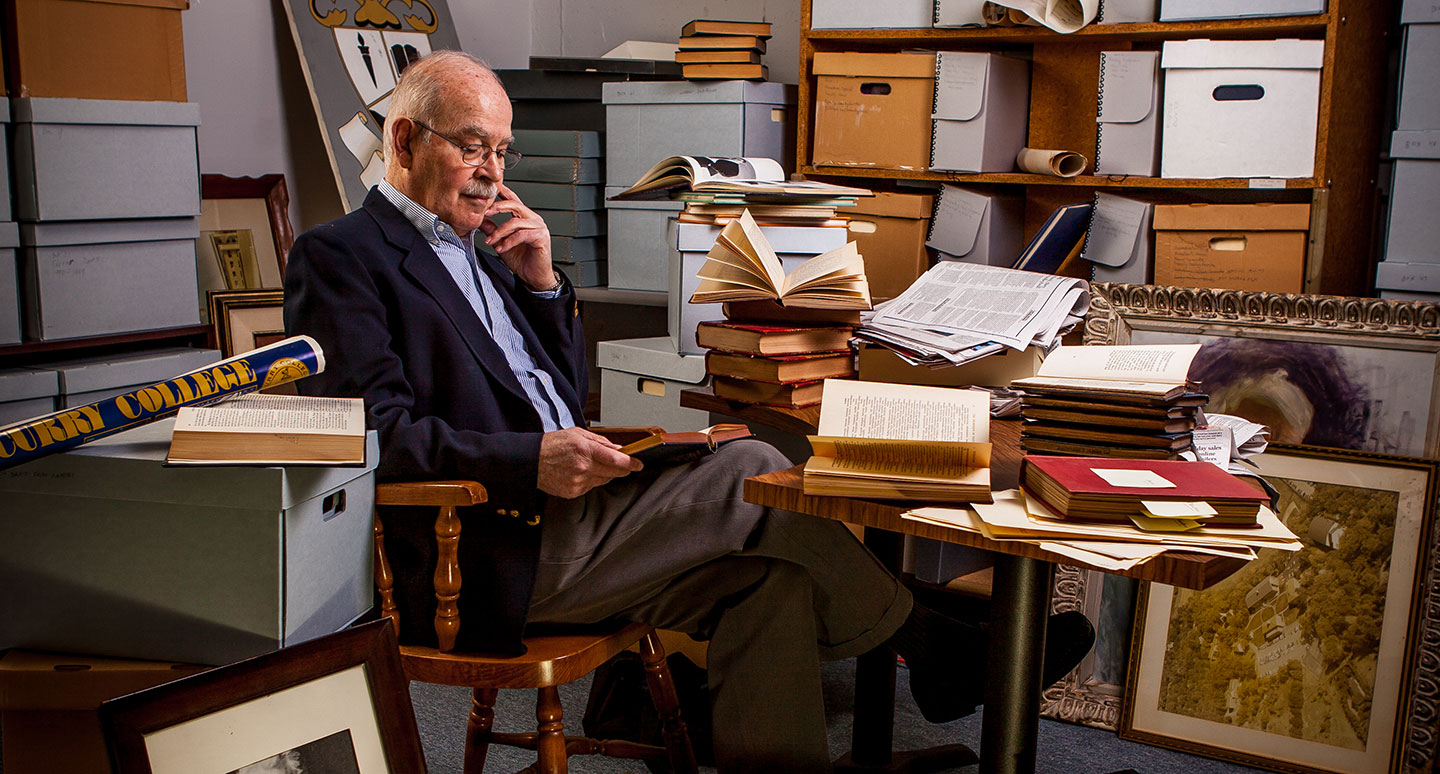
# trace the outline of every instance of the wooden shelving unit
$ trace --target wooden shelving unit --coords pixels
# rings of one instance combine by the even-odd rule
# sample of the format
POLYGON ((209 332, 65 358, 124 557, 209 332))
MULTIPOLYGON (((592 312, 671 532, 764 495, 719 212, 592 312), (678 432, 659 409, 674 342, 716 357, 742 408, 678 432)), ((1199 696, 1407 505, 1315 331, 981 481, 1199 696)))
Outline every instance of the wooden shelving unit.
POLYGON ((1088 201, 1096 189, 1117 189, 1154 202, 1235 202, 1268 201, 1310 202, 1312 211, 1304 290, 1309 293, 1369 296, 1372 281, 1374 231, 1380 209, 1375 184, 1383 119, 1386 34, 1390 17, 1388 1, 1330 0, 1328 12, 1319 15, 1196 22, 1090 25, 1068 36, 1037 27, 895 30, 811 30, 811 0, 803 0, 801 14, 797 166, 805 176, 872 181, 933 181, 1024 191, 1027 239, 1057 205, 1088 201), (812 164, 815 79, 811 69, 816 51, 984 50, 1018 54, 1032 59, 1028 146, 1038 148, 1061 148, 1079 152, 1093 163, 1096 147, 1095 123, 1100 51, 1159 48, 1162 41, 1188 38, 1239 39, 1303 38, 1324 40, 1314 177, 1288 180, 1188 179, 1083 176, 1067 179, 1018 173, 965 174, 812 164))

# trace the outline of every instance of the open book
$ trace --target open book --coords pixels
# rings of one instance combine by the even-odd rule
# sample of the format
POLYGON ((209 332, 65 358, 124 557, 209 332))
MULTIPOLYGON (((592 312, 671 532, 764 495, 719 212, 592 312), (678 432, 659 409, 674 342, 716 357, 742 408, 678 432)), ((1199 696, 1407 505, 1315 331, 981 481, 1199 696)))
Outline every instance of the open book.
POLYGON ((990 502, 989 394, 985 391, 845 380, 825 380, 817 435, 810 437, 813 455, 804 467, 803 488, 807 495, 835 495, 947 502, 990 502))
POLYGON ((1199 344, 1133 345, 1060 347, 1046 357, 1034 376, 1016 380, 1011 385, 1030 394, 1092 396, 1098 393, 1117 400, 1170 401, 1182 398, 1195 389, 1186 377, 1191 363, 1200 348, 1199 344))
POLYGON ((733 441, 753 437, 753 433, 746 425, 740 424, 721 423, 696 431, 655 432, 621 446, 621 452, 641 460, 648 465, 661 464, 675 464, 692 460, 705 454, 714 453, 720 446, 733 441))
POLYGON ((863 259, 853 242, 808 259, 787 276, 778 256, 748 211, 724 227, 697 274, 700 280, 690 299, 691 304, 766 299, 778 300, 781 305, 839 309, 870 309, 871 303, 863 259))
POLYGON ((842 197, 871 196, 870 190, 810 181, 788 181, 781 165, 773 159, 758 157, 741 157, 721 158, 682 155, 668 157, 655 165, 630 187, 609 198, 614 200, 629 199, 666 199, 674 188, 695 191, 722 191, 743 194, 762 194, 771 196, 822 199, 842 197))
POLYGON ((330 398, 252 394, 204 407, 183 407, 177 414, 166 464, 179 465, 221 465, 238 464, 261 465, 362 465, 365 461, 365 417, 363 400, 359 398, 330 398))

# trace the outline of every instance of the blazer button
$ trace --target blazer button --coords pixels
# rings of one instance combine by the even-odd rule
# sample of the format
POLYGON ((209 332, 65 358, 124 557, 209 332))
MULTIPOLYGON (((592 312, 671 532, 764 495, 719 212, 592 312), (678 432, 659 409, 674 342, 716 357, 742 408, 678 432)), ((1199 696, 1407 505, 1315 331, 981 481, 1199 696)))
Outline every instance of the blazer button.
POLYGON ((534 514, 530 520, 525 523, 530 526, 536 526, 540 524, 541 518, 540 514, 534 514))
POLYGON ((520 512, 517 510, 510 510, 508 513, 509 516, 513 518, 517 518, 520 516, 520 512))
POLYGON ((501 508, 496 511, 497 515, 501 515, 502 516, 506 515, 506 513, 505 509, 501 508))

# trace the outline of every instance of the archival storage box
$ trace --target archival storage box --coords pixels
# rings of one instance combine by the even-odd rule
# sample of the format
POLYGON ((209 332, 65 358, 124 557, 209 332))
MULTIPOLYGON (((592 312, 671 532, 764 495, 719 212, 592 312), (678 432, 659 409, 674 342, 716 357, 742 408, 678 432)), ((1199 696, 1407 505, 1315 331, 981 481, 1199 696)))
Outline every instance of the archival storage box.
POLYGON ((38 367, 0 370, 0 427, 55 411, 59 389, 58 373, 50 368, 38 367))
POLYGON ((931 114, 934 100, 936 61, 934 53, 878 53, 816 52, 811 69, 816 77, 813 159, 815 165, 853 166, 919 170, 928 169, 931 157, 931 114))
POLYGON ((1164 22, 1238 18, 1307 15, 1324 13, 1327 0, 1206 0, 1200 3, 1193 0, 1160 0, 1159 21, 1164 22))
POLYGON ((812 0, 810 29, 922 29, 931 28, 935 4, 934 0, 893 0, 883 3, 878 3, 871 0, 812 0))
POLYGON ((929 256, 925 243, 935 196, 927 194, 914 194, 877 191, 873 197, 861 197, 855 206, 841 209, 840 214, 850 217, 849 240, 855 242, 864 261, 872 298, 878 301, 898 296, 929 268, 929 256))
POLYGON ((988 194, 945 184, 937 196, 926 245, 937 251, 939 260, 956 260, 973 264, 1011 267, 1022 251, 1021 229, 1024 207, 1023 198, 1014 195, 988 194))
POLYGON ((680 390, 708 384, 704 355, 680 355, 669 337, 650 337, 597 342, 597 360, 601 376, 601 425, 617 426, 658 425, 670 431, 702 429, 710 424, 708 411, 680 407, 680 390))
POLYGON ((1097 147, 1094 168, 1096 175, 1131 175, 1154 176, 1160 172, 1160 84, 1159 51, 1101 51, 1100 62, 1097 120, 1097 147))
POLYGON ((167 419, 0 472, 0 497, 8 504, 0 513, 0 582, 12 604, 0 621, 0 647, 215 664, 229 663, 331 633, 353 622, 372 606, 373 470, 379 455, 375 432, 367 434, 366 467, 168 467, 163 464, 174 422, 167 419))
POLYGON ((25 340, 44 341, 197 325, 199 320, 195 241, 199 234, 197 218, 179 218, 21 223, 19 260, 25 340))
POLYGON ((19 243, 19 233, 16 224, 12 222, 0 222, 0 345, 15 344, 21 342, 21 311, 18 279, 17 250, 19 243))
POLYGON ((183 347, 163 347, 154 349, 118 354, 109 354, 47 363, 45 367, 56 371, 59 379, 59 408, 73 408, 109 398, 207 366, 222 359, 220 350, 183 347))
MULTIPOLYGON (((685 206, 683 202, 666 200, 654 201, 620 201, 606 201, 606 214, 609 221, 607 234, 608 282, 610 288, 632 290, 665 291, 673 243, 669 235, 671 222, 685 206)), ((612 196, 625 189, 607 186, 606 195, 612 196)))
POLYGON ((1310 204, 1268 203, 1155 205, 1154 210, 1154 282, 1161 285, 1257 291, 1277 293, 1302 293, 1310 204))
POLYGON ((1401 59, 1398 92, 1398 118, 1396 128, 1400 130, 1440 130, 1440 80, 1434 77, 1440 70, 1440 3, 1407 0, 1401 13, 1401 22, 1403 30, 1403 53, 1401 59))
MULTIPOLYGON (((684 355, 703 354, 705 350, 697 345, 696 336, 698 322, 724 319, 722 303, 693 304, 688 301, 700 283, 697 274, 722 231, 721 225, 677 223, 671 244, 676 245, 669 271, 668 330, 676 351, 684 355)), ((842 246, 848 241, 848 232, 845 228, 806 226, 760 226, 761 230, 780 260, 786 275, 809 258, 842 246)))
POLYGON ((1440 197, 1440 129, 1429 131, 1397 131, 1393 133, 1390 151, 1393 171, 1390 192, 1389 216, 1384 261, 1436 262, 1436 246, 1440 244, 1440 219, 1435 216, 1434 202, 1440 197))
POLYGON ((935 92, 930 168, 935 170, 979 173, 1015 171, 1018 154, 1026 142, 1029 109, 1030 65, 1026 60, 984 52, 942 52, 936 55, 935 92))
POLYGON ((3 770, 7 774, 111 774, 110 762, 98 710, 102 702, 204 671, 206 666, 181 663, 60 654, 14 649, 0 654, 0 737, 4 737, 3 770))
POLYGON ((6 5, 13 11, 5 30, 7 92, 16 97, 60 97, 114 100, 185 101, 187 95, 181 12, 189 8, 189 0, 17 0, 6 5))
POLYGON ((200 186, 196 130, 200 122, 198 103, 49 98, 21 98, 12 100, 13 145, 12 152, 16 219, 41 221, 192 217, 200 215, 200 186))
POLYGON ((1322 40, 1196 40, 1165 41, 1161 57, 1164 80, 1161 175, 1170 178, 1306 178, 1314 174, 1320 74, 1326 46, 1322 40))
POLYGON ((606 110, 606 186, 629 187, 657 163, 669 156, 682 155, 717 157, 762 157, 777 160, 785 168, 793 168, 794 154, 796 87, 788 84, 733 80, 723 81, 620 82, 604 84, 603 91, 606 110))
POLYGON ((1425 294, 1428 298, 1416 300, 1440 300, 1440 262, 1407 262, 1384 260, 1377 263, 1376 278, 1376 286, 1377 290, 1404 293, 1425 294))

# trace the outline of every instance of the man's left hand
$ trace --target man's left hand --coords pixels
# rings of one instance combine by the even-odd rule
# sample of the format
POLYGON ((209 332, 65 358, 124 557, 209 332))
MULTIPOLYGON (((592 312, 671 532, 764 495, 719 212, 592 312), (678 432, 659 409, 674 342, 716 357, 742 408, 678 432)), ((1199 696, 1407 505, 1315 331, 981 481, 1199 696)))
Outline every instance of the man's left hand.
POLYGON ((555 275, 551 262, 551 239, 548 227, 540 216, 520 201, 517 195, 504 184, 497 183, 498 195, 488 209, 480 229, 485 236, 484 242, 497 252, 506 265, 530 288, 537 291, 551 288, 555 283, 555 275), (499 213, 509 213, 511 218, 498 226, 488 218, 499 213))

